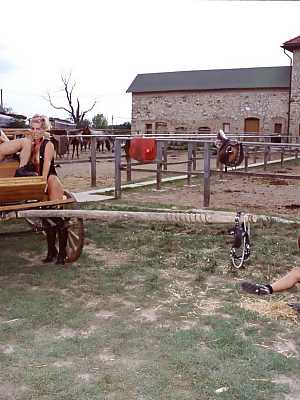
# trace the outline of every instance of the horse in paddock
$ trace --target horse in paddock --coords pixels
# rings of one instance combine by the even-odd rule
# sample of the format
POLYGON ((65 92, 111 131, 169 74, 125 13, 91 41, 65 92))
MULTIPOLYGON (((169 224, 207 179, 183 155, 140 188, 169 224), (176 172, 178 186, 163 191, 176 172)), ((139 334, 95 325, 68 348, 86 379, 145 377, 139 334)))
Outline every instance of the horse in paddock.
POLYGON ((72 147, 72 160, 74 157, 76 151, 77 158, 79 159, 79 147, 82 141, 81 130, 80 131, 76 130, 73 130, 68 132, 69 136, 70 135, 69 141, 69 145, 73 146, 72 147))
POLYGON ((97 137, 96 140, 96 151, 100 151, 104 152, 106 147, 107 152, 108 151, 111 151, 112 146, 111 145, 110 139, 106 137, 97 137))
POLYGON ((82 143, 81 141, 80 147, 81 153, 84 149, 85 153, 88 150, 90 150, 91 144, 91 139, 90 137, 86 137, 86 135, 91 135, 91 129, 90 131, 89 127, 86 127, 82 129, 82 135, 85 135, 82 138, 82 143))
POLYGON ((217 140, 215 144, 217 148, 217 158, 220 163, 225 165, 225 172, 228 166, 231 167, 236 167, 242 163, 244 159, 244 152, 242 144, 235 140, 229 139, 222 130, 219 130, 217 137, 217 140))

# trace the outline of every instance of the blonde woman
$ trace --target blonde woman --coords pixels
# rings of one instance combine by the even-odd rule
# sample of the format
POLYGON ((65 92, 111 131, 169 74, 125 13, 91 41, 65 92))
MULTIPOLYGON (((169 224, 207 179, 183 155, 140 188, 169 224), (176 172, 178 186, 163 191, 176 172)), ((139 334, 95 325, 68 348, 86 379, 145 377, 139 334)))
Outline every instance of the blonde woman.
MULTIPOLYGON (((47 183, 46 189, 48 194, 49 200, 62 200, 64 197, 64 190, 55 170, 54 159, 54 148, 53 144, 49 139, 50 122, 46 116, 35 114, 30 121, 30 125, 32 132, 32 148, 30 160, 36 172, 44 178, 47 183)), ((44 228, 47 236, 48 252, 44 262, 51 262, 56 260, 56 264, 64 264, 66 256, 67 231, 62 218, 43 219, 44 228), (57 233, 58 234, 59 248, 58 253, 55 245, 57 233)))
POLYGON ((64 190, 55 170, 54 159, 55 152, 53 143, 49 139, 50 122, 46 116, 35 114, 30 121, 30 126, 33 133, 33 145, 30 159, 36 172, 44 178, 47 183, 47 191, 49 200, 58 200, 63 199, 64 194, 64 190))

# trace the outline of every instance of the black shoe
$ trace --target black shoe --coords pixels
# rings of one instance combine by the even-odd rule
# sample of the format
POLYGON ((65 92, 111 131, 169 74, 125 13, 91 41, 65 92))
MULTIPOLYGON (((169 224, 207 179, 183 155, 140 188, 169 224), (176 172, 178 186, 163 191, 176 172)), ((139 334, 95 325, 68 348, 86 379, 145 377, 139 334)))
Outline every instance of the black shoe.
POLYGON ((244 291, 250 294, 261 295, 269 295, 272 293, 272 289, 270 285, 255 284, 250 282, 242 282, 241 287, 244 291))
POLYGON ((49 263, 53 262, 56 258, 57 254, 55 255, 54 255, 50 254, 52 255, 47 255, 47 257, 41 261, 44 263, 49 263))
POLYGON ((48 253, 45 259, 42 260, 43 263, 49 263, 55 261, 56 258, 58 254, 57 250, 55 248, 55 252, 54 250, 49 252, 48 250, 48 253))
POLYGON ((64 265, 65 263, 65 259, 66 257, 64 255, 58 254, 57 259, 55 264, 58 265, 64 265))

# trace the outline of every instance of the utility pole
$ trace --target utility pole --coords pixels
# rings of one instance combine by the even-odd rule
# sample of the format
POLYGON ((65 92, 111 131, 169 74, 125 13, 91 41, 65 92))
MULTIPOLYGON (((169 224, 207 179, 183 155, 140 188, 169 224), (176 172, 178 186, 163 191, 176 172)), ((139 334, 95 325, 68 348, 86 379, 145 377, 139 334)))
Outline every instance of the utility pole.
POLYGON ((113 123, 114 119, 113 114, 112 116, 112 127, 111 132, 113 135, 113 129, 114 129, 113 125, 114 121, 113 123))
POLYGON ((3 109, 3 91, 4 90, 0 89, 0 101, 1 109, 3 109))

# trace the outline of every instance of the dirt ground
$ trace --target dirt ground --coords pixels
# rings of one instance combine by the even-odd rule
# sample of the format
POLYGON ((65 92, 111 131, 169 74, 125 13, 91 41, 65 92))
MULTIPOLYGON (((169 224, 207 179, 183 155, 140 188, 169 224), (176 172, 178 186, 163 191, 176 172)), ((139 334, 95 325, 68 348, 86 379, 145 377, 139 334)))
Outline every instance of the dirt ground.
MULTIPOLYGON (((223 176, 213 175, 211 179, 211 187, 210 208, 217 209, 243 210, 249 212, 287 215, 300 217, 300 180, 292 179, 241 177, 223 174, 223 176)), ((122 191, 122 199, 131 202, 150 203, 199 208, 203 208, 203 192, 202 177, 194 179, 191 186, 187 186, 183 179, 180 184, 163 183, 161 191, 157 191, 153 186, 143 190, 122 191)), ((97 188, 91 188, 90 175, 90 163, 80 163, 64 164, 57 170, 66 188, 75 192, 99 188, 114 187, 114 161, 106 159, 97 163, 97 188)), ((285 162, 283 168, 279 163, 268 166, 267 172, 272 173, 295 175, 300 175, 300 160, 299 161, 285 162)), ((151 179, 155 179, 155 172, 133 172, 132 177, 134 182, 151 179)), ((168 154, 168 161, 183 161, 187 154, 173 151, 168 154)), ((171 165, 168 170, 186 171, 186 164, 171 165)), ((201 159, 197 163, 197 171, 203 171, 203 163, 201 159)), ((122 183, 126 185, 126 173, 125 170, 122 174, 122 183)), ((264 172, 262 168, 255 168, 256 172, 264 172)), ((215 167, 215 160, 212 158, 212 166, 215 167)), ((155 168, 154 164, 146 168, 155 168)), ((105 157, 112 153, 104 153, 105 157)))

